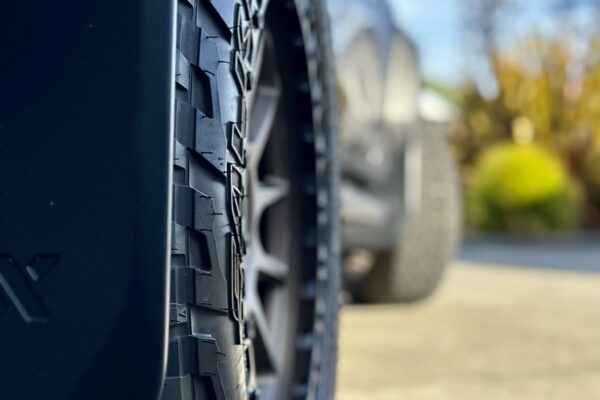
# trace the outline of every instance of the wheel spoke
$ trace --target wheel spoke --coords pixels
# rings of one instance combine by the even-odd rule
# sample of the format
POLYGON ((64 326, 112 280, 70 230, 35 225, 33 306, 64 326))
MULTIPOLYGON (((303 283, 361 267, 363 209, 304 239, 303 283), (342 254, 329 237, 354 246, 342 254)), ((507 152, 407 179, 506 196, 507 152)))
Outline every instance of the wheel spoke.
POLYGON ((288 347, 282 337, 287 328, 286 319, 294 317, 283 309, 291 280, 290 271, 293 262, 289 257, 289 240, 294 230, 286 226, 286 222, 278 220, 287 218, 292 202, 286 200, 290 192, 290 175, 285 157, 279 150, 287 148, 287 119, 281 114, 284 110, 279 108, 283 88, 272 36, 268 30, 256 40, 252 90, 248 98, 249 115, 247 141, 247 179, 246 224, 243 228, 248 251, 245 258, 246 284, 245 305, 249 335, 253 340, 257 379, 262 387, 268 381, 272 387, 283 376, 286 365, 282 358, 286 351, 282 346, 288 347), (275 206, 273 212, 265 213, 268 208, 275 206), (282 227, 282 232, 275 229, 278 225, 282 227))
POLYGON ((252 116, 250 122, 250 128, 248 148, 249 164, 249 168, 257 168, 259 162, 261 158, 269 138, 272 132, 280 97, 280 88, 273 86, 261 86, 256 89, 256 93, 252 110, 252 116))
POLYGON ((273 336, 263 306, 260 301, 258 295, 250 296, 250 300, 248 306, 248 313, 255 325, 257 336, 255 340, 255 349, 257 349, 257 365, 260 370, 266 370, 270 372, 275 372, 278 370, 277 366, 275 349, 273 347, 273 336))
POLYGON ((264 275, 277 280, 282 281, 286 278, 289 272, 289 268, 288 264, 276 257, 265 253, 258 258, 256 266, 259 272, 264 275))
POLYGON ((253 194, 253 218, 260 218, 264 210, 280 201, 288 195, 289 191, 289 184, 287 180, 276 177, 272 177, 264 182, 256 183, 253 194))

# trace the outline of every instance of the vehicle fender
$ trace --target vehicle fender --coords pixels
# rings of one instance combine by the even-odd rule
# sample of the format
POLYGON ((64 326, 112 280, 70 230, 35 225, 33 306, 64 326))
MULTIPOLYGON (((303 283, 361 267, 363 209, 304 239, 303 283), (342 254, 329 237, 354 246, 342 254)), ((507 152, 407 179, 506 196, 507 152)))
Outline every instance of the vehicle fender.
POLYGON ((170 175, 174 83, 174 2, 161 0, 27 2, 8 0, 0 2, 0 231, 0 399, 152 399, 158 397, 165 369, 166 347, 171 180, 170 175))

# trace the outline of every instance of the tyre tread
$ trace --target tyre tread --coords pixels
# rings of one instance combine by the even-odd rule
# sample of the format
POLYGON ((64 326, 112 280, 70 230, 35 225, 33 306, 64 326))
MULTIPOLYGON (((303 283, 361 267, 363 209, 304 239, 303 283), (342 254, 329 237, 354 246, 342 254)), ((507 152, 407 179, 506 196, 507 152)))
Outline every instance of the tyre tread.
MULTIPOLYGON (((243 333, 231 282, 240 258, 242 246, 232 246, 232 242, 243 243, 239 229, 241 216, 233 213, 231 206, 243 192, 240 179, 232 183, 232 169, 242 173, 244 148, 230 143, 232 130, 242 139, 245 134, 245 88, 237 85, 237 72, 232 66, 240 51, 233 39, 239 22, 249 26, 248 19, 240 20, 243 15, 241 1, 221 0, 178 0, 177 24, 175 128, 173 171, 174 176, 171 269, 171 296, 168 362, 162 400, 242 399, 246 397, 246 384, 243 333)), ((249 76, 245 67, 244 76, 249 76)))

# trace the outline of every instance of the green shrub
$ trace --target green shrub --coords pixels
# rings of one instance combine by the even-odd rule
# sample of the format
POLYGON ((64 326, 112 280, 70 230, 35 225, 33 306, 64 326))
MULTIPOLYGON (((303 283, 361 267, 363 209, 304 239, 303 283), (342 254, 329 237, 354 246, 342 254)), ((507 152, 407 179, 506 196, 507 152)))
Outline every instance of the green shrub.
POLYGON ((580 225, 581 206, 580 195, 576 185, 569 175, 561 160, 539 146, 510 144, 492 148, 484 152, 479 160, 469 186, 467 204, 467 215, 471 226, 476 229, 490 231, 503 231, 527 233, 539 233, 574 229, 580 225))

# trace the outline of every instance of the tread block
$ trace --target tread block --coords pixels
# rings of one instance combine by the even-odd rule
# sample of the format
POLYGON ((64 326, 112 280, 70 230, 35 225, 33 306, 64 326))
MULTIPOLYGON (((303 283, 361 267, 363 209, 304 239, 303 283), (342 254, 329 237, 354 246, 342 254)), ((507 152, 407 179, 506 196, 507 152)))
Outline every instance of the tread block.
POLYGON ((188 60, 194 65, 198 65, 199 54, 200 50, 200 40, 201 32, 200 28, 190 20, 184 18, 178 19, 178 24, 180 24, 177 40, 179 45, 178 47, 187 60, 188 60))
POLYGON ((174 199, 175 197, 173 212, 173 219, 176 224, 187 227, 193 228, 194 215, 193 202, 194 190, 186 186, 176 185, 174 187, 174 199))
POLYGON ((227 291, 225 290, 227 283, 222 275, 218 274, 214 275, 204 272, 197 271, 195 277, 195 304, 199 306, 210 306, 212 309, 224 312, 228 311, 227 291))
POLYGON ((196 109, 201 111, 207 116, 211 118, 214 116, 212 92, 211 85, 212 87, 211 79, 204 70, 194 66, 192 67, 191 82, 191 106, 196 109))
POLYGON ((185 228, 175 223, 172 223, 171 250, 172 254, 187 254, 187 241, 185 228))
POLYGON ((177 305, 189 304, 204 307, 223 312, 228 312, 227 283, 222 275, 218 274, 213 275, 209 272, 201 271, 191 267, 180 267, 171 270, 172 281, 176 288, 175 301, 177 305))
POLYGON ((212 337, 200 338, 196 338, 198 359, 199 360, 198 373, 201 375, 218 376, 218 362, 219 356, 224 354, 219 349, 216 340, 212 337))
POLYGON ((194 393, 193 376, 187 376, 185 377, 168 377, 165 379, 162 398, 165 399, 190 400, 195 400, 194 393))
POLYGON ((175 134, 176 140, 186 147, 189 148, 193 148, 195 140, 195 110, 187 103, 180 101, 176 101, 175 108, 176 115, 175 134))
POLYGON ((221 214, 216 211, 212 198, 188 186, 176 185, 174 187, 175 202, 173 219, 176 224, 193 229, 199 232, 206 232, 213 233, 213 225, 216 216, 221 214))
POLYGON ((171 278, 172 284, 176 289, 174 296, 173 295, 175 304, 180 305, 193 304, 195 299, 195 291, 194 282, 195 272, 193 268, 186 267, 171 268, 171 278))
POLYGON ((210 2, 212 7, 219 15, 222 22, 225 26, 229 27, 233 26, 234 16, 236 4, 230 0, 211 0, 210 2))
POLYGON ((198 67, 207 73, 213 76, 217 75, 217 70, 220 62, 225 61, 221 59, 217 45, 212 37, 202 32, 201 37, 202 55, 199 60, 198 67))
POLYGON ((169 356, 167 362, 167 379, 166 383, 174 386, 168 390, 178 393, 184 391, 193 386, 186 382, 186 378, 196 376, 203 377, 201 376, 210 377, 215 393, 223 395, 217 398, 224 398, 224 391, 222 383, 220 379, 218 368, 220 358, 225 356, 219 349, 216 339, 208 334, 201 337, 189 335, 185 336, 181 336, 171 339, 169 343, 169 356), (178 383, 182 388, 177 388, 178 383))
POLYGON ((200 0, 198 3, 199 9, 197 15, 197 24, 212 35, 222 37, 229 43, 231 36, 230 26, 227 22, 228 16, 230 13, 230 7, 235 7, 235 2, 228 0, 200 0))
POLYGON ((170 340, 169 343, 169 354, 167 362, 167 376, 176 377, 180 377, 198 374, 198 362, 193 356, 196 352, 197 339, 192 336, 181 336, 170 340))
POLYGON ((194 191, 194 229, 198 231, 207 232, 212 232, 215 218, 217 214, 214 204, 213 199, 204 195, 197 191, 190 189, 194 191))
POLYGON ((184 57, 182 53, 178 50, 176 54, 176 84, 186 89, 186 90, 190 90, 190 71, 191 65, 189 61, 184 57))
MULTIPOLYGON (((183 326, 187 329, 186 325, 188 321, 188 315, 189 315, 187 306, 183 305, 171 304, 169 312, 170 326, 178 325, 183 326)), ((175 302, 170 302, 173 303, 175 302)))
MULTIPOLYGON (((186 147, 178 141, 176 139, 174 146, 174 165, 185 171, 187 167, 188 156, 186 147)), ((185 179, 185 172, 182 173, 185 179)), ((177 181, 175 182, 181 184, 181 182, 177 181)))
POLYGON ((222 125, 217 118, 210 118, 200 113, 196 113, 196 131, 200 133, 196 135, 194 147, 199 154, 222 174, 224 175, 225 170, 226 154, 227 149, 225 133, 222 125))

